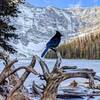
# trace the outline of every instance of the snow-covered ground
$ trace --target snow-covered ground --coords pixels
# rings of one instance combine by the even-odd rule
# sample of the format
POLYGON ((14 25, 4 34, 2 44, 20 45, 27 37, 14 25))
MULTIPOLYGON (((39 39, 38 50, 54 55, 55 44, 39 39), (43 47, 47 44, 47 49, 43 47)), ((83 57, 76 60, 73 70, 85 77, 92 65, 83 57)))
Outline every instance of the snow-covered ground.
MULTIPOLYGON (((84 60, 76 59, 78 60, 70 59, 63 59, 62 62, 61 66, 62 64, 62 66, 65 65, 69 66, 67 65, 72 66, 78 66, 80 68, 90 68, 95 69, 93 70, 97 72, 97 75, 100 75, 100 60, 84 60)), ((38 85, 42 85, 40 84, 45 83, 44 81, 40 81, 39 78, 40 77, 35 76, 32 74, 30 74, 25 83, 25 86, 29 87, 33 84, 32 83, 34 79, 35 81, 38 85)), ((29 65, 31 61, 31 59, 19 59, 19 62, 15 64, 16 67, 25 66, 29 65)), ((52 69, 54 65, 56 60, 51 60, 43 59, 47 64, 48 65, 50 70, 52 70, 52 69)), ((63 82, 62 82, 60 86, 66 86, 67 85, 74 80, 72 77, 72 79, 67 80, 63 82)), ((42 73, 41 67, 40 66, 38 62, 37 62, 35 66, 36 71, 40 73, 42 73)), ((77 81, 80 83, 82 83, 82 80, 85 81, 85 80, 79 78, 75 79, 77 81)), ((3 66, 2 62, 0 62, 0 70, 4 69, 3 68, 2 66, 3 66)), ((90 99, 88 100, 100 100, 100 97, 96 98, 90 99)), ((24 71, 25 70, 23 70, 22 70, 18 72, 20 76, 24 71)), ((73 99, 76 100, 82 100, 80 99, 73 99)), ((66 99, 69 100, 73 100, 71 99, 66 99)), ((36 100, 38 100, 37 98, 36 100)))

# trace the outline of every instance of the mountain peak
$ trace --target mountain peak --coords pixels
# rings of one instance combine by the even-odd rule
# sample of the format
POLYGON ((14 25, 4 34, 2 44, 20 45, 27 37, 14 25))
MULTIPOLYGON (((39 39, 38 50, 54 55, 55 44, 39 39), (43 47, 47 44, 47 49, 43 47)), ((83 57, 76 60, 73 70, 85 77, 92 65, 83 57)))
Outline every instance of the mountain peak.
MULTIPOLYGON (((34 48, 30 49, 28 48, 30 44, 34 45, 38 44, 37 45, 41 43, 45 43, 46 40, 47 42, 49 38, 52 37, 56 30, 60 31, 65 36, 65 40, 69 40, 71 38, 80 34, 83 34, 91 30, 93 31, 94 28, 100 26, 100 7, 88 8, 75 8, 61 9, 54 7, 49 6, 45 8, 37 7, 35 7, 29 4, 23 4, 19 6, 19 10, 22 12, 19 15, 19 17, 13 21, 13 24, 16 26, 17 30, 16 32, 20 35, 20 40, 16 43, 20 43, 20 45, 26 49, 23 50, 27 50, 25 52, 29 51, 33 53, 34 52, 34 48)), ((36 51, 40 51, 42 50, 38 50, 36 51)), ((42 47, 41 49, 43 49, 42 47)))

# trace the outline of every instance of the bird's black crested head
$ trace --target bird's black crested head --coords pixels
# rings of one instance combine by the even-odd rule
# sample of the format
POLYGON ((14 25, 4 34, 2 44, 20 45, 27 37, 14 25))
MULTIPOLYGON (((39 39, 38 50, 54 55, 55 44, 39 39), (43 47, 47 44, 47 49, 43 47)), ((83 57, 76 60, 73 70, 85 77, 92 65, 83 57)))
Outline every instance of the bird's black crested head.
POLYGON ((60 37, 63 36, 59 31, 56 31, 56 36, 60 37))

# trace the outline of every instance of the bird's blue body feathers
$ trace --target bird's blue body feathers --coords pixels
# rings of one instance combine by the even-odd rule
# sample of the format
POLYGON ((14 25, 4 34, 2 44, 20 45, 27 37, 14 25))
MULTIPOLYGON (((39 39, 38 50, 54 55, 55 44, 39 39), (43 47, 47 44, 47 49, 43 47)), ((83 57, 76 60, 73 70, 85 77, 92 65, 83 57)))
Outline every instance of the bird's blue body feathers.
POLYGON ((56 34, 50 39, 46 45, 46 48, 43 52, 41 56, 42 57, 45 55, 49 48, 50 49, 54 48, 55 49, 59 44, 61 40, 61 36, 63 36, 59 33, 61 32, 56 31, 56 34))
POLYGON ((46 47, 50 48, 54 48, 58 46, 61 40, 61 39, 57 37, 53 37, 53 39, 52 37, 50 41, 49 39, 49 41, 46 45, 46 47))

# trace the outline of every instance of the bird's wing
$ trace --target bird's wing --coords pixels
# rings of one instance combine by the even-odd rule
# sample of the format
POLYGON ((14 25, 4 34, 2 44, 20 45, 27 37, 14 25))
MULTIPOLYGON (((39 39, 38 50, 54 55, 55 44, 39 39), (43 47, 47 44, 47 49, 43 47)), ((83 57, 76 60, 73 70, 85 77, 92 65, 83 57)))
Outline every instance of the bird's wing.
POLYGON ((49 47, 49 48, 58 46, 58 45, 60 42, 60 38, 53 38, 50 40, 49 41, 46 46, 49 47))

